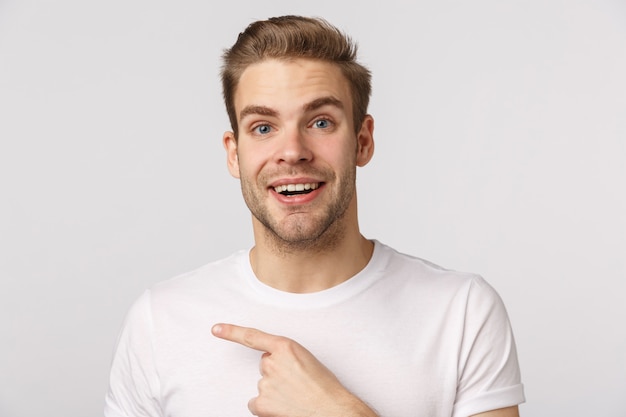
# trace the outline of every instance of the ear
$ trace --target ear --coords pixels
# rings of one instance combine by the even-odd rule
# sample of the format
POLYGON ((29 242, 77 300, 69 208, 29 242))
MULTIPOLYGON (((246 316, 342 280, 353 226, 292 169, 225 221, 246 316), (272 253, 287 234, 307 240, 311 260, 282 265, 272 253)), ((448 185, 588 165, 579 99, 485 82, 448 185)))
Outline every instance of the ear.
POLYGON ((223 145, 226 151, 227 157, 227 163, 228 169, 231 175, 236 178, 240 178, 239 165, 238 161, 237 146, 237 141, 233 132, 228 131, 223 134, 223 145))
POLYGON ((374 120, 372 116, 368 114, 365 117, 360 130, 357 136, 357 155, 356 162, 359 167, 365 166, 372 158, 374 151, 374 141, 373 137, 374 127, 374 120))

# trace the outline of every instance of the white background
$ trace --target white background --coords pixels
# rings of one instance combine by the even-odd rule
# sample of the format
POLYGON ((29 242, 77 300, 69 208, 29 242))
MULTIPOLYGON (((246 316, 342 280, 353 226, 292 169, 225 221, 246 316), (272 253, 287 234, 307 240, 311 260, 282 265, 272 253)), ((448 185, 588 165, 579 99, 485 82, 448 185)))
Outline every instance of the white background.
POLYGON ((121 322, 130 304, 146 287, 252 244, 250 221, 236 181, 227 174, 220 136, 229 127, 220 97, 219 54, 251 20, 282 14, 322 15, 352 35, 360 44, 361 59, 374 73, 371 113, 375 116, 377 148, 373 162, 359 171, 360 218, 363 234, 450 268, 481 273, 502 294, 515 330, 528 402, 520 408, 523 416, 625 417, 626 409, 626 6, 624 1, 412 1, 387 0, 370 5, 323 0, 299 4, 293 1, 168 1, 0 0, 0 417, 63 416, 101 416, 111 354, 121 322))

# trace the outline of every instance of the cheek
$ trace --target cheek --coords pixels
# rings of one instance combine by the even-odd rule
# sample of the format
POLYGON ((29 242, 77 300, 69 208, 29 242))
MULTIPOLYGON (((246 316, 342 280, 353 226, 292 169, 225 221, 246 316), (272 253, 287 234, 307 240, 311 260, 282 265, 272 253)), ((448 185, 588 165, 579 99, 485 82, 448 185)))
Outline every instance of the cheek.
POLYGON ((255 159, 254 154, 240 154, 238 160, 238 164, 239 170, 241 177, 246 177, 248 178, 257 176, 263 167, 263 160, 257 157, 255 159))
POLYGON ((326 161, 327 161, 338 170, 346 170, 351 169, 356 165, 357 152, 356 148, 353 144, 349 143, 338 149, 338 148, 329 149, 326 153, 326 161))
POLYGON ((348 137, 348 138, 337 135, 339 136, 313 145, 312 150, 319 156, 330 162, 336 163, 342 161, 353 159, 356 155, 357 151, 356 140, 348 137))

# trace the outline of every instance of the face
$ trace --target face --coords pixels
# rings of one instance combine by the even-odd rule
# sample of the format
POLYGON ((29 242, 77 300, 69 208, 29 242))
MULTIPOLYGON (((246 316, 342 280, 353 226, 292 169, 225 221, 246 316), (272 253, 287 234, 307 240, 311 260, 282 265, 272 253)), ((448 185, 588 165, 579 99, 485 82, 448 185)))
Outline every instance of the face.
POLYGON ((357 166, 365 165, 373 155, 373 120, 368 115, 357 135, 353 126, 351 96, 348 83, 337 66, 319 61, 298 59, 290 61, 267 60, 249 67, 243 72, 235 93, 234 101, 240 136, 236 139, 230 131, 224 135, 224 144, 227 151, 229 169, 232 175, 240 179, 244 198, 253 216, 255 231, 261 230, 286 244, 297 245, 322 239, 332 231, 342 230, 356 224, 355 174, 357 166))

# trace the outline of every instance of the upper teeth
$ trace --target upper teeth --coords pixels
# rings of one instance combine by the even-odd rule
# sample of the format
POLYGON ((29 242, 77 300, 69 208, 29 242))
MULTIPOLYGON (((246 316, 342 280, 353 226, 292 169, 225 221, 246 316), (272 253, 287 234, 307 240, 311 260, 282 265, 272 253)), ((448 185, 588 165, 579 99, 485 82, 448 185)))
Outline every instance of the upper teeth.
POLYGON ((297 184, 290 184, 280 185, 273 188, 278 193, 284 192, 286 191, 291 192, 298 191, 311 190, 315 190, 320 185, 317 183, 301 183, 297 184))

